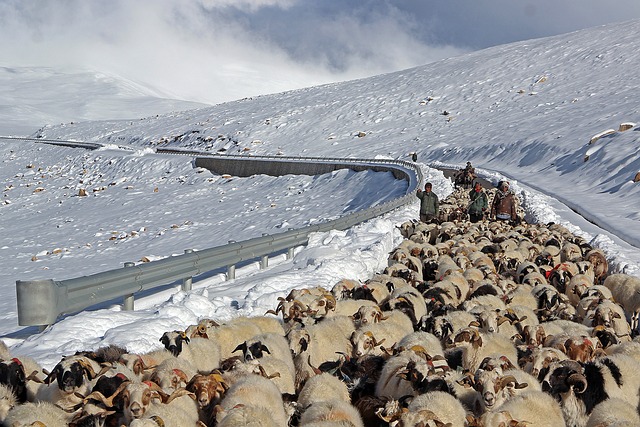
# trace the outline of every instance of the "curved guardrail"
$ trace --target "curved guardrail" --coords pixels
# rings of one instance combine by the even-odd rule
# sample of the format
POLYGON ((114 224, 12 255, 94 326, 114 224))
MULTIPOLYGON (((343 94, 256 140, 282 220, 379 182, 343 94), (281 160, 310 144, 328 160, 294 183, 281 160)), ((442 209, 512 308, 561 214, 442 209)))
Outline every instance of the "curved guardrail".
MULTIPOLYGON (((182 289, 191 290, 192 276, 227 267, 227 279, 235 278, 235 265, 241 262, 261 258, 261 268, 267 267, 268 255, 286 251, 289 259, 293 254, 293 248, 307 244, 311 233, 328 231, 334 229, 343 230, 391 211, 415 200, 414 193, 422 181, 422 173, 416 165, 407 161, 379 159, 335 159, 304 157, 210 155, 206 152, 166 149, 158 152, 196 156, 195 165, 209 168, 217 173, 229 173, 239 176, 256 173, 275 175, 295 173, 314 174, 342 168, 358 170, 384 170, 393 172, 396 178, 408 181, 407 193, 402 197, 323 223, 242 241, 198 251, 188 251, 184 254, 137 265, 129 263, 122 268, 66 280, 58 281, 53 279, 16 281, 18 324, 22 326, 44 326, 52 324, 63 314, 70 314, 119 297, 124 297, 124 310, 133 309, 134 293, 182 280, 182 289)), ((35 141, 93 149, 96 145, 71 141, 35 141)))

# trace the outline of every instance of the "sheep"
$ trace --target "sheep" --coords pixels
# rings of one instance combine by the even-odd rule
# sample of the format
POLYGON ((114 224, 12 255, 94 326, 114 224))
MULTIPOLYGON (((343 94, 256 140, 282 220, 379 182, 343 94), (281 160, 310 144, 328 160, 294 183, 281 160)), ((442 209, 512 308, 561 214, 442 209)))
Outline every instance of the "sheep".
POLYGON ((408 411, 401 416, 400 425, 405 426, 411 426, 416 425, 414 422, 415 415, 425 410, 431 411, 435 417, 430 419, 440 421, 442 425, 461 426, 466 425, 466 417, 467 413, 460 401, 450 394, 442 391, 433 391, 415 397, 408 406, 408 411))
POLYGON ((209 372, 219 367, 220 361, 220 347, 217 342, 209 339, 200 337, 188 338, 185 332, 181 331, 173 331, 171 332, 165 332, 160 339, 164 346, 169 351, 176 357, 184 359, 191 363, 198 372, 209 372))
POLYGON ((278 334, 267 333, 258 335, 238 345, 232 353, 242 350, 245 361, 267 358, 275 358, 283 361, 293 372, 294 366, 288 340, 283 336, 278 334))
POLYGON ((45 401, 53 403, 65 409, 71 409, 83 400, 78 395, 85 396, 90 389, 90 382, 95 379, 101 367, 94 361, 82 355, 64 357, 54 368, 44 381, 45 384, 36 391, 35 401, 45 401), (50 385, 55 380, 57 380, 57 385, 50 385))
POLYGON ((27 401, 27 382, 25 370, 21 362, 17 359, 12 359, 8 360, 4 360, 0 361, 0 385, 9 387, 12 391, 15 398, 19 403, 23 403, 27 401))
POLYGON ((359 357, 366 355, 378 355, 385 354, 381 344, 386 343, 385 347, 390 348, 408 334, 413 332, 413 324, 409 318, 401 312, 395 310, 390 312, 388 318, 378 323, 368 324, 359 328, 352 333, 350 337, 350 341, 353 347, 353 355, 359 357))
POLYGON ((143 414, 134 418, 129 421, 129 426, 156 426, 183 426, 188 427, 205 426, 200 421, 198 411, 196 410, 191 397, 186 395, 171 400, 167 399, 167 403, 154 403, 150 404, 143 414))
POLYGON ((565 419, 568 425, 585 426, 589 416, 596 405, 609 398, 619 398, 637 408, 640 398, 639 394, 640 384, 640 378, 636 375, 637 367, 637 362, 631 357, 623 355, 613 355, 582 364, 574 361, 562 361, 549 370, 543 381, 543 390, 560 400, 565 419))
POLYGON ((485 413, 481 418, 480 425, 489 427, 498 426, 516 426, 539 427, 565 427, 565 422, 561 408, 557 401, 547 393, 539 391, 528 391, 509 400, 492 412, 485 413))
POLYGON ((624 309, 619 305, 610 300, 601 300, 595 307, 588 311, 582 323, 594 327, 601 325, 611 330, 616 336, 618 340, 631 341, 631 328, 625 317, 624 309))
POLYGON ((638 317, 640 310, 640 278, 624 274, 611 274, 604 280, 603 285, 610 290, 615 301, 620 303, 631 318, 631 329, 634 335, 638 333, 638 317))
POLYGON ((608 262, 605 255, 603 251, 599 249, 591 249, 583 256, 584 260, 588 261, 592 264, 593 268, 594 276, 594 284, 600 284, 608 274, 608 262))
POLYGON ((300 408, 305 408, 310 405, 315 401, 342 400, 346 402, 350 402, 350 394, 345 383, 329 373, 322 373, 312 377, 308 380, 300 391, 297 402, 300 408))
POLYGON ((328 361, 337 361, 340 354, 352 354, 352 345, 350 339, 354 330, 353 321, 348 316, 336 316, 327 318, 317 324, 290 330, 287 336, 289 347, 293 355, 296 375, 295 387, 297 391, 307 379, 315 374, 313 367, 317 367, 328 361))
POLYGON ((505 356, 512 364, 518 361, 517 351, 512 341, 505 337, 495 333, 481 333, 477 330, 470 328, 465 328, 458 333, 455 337, 454 342, 456 346, 462 348, 461 359, 462 367, 472 372, 476 371, 484 358, 491 356, 500 357, 505 356))
POLYGON ((403 287, 394 289, 394 290, 386 301, 380 306, 384 311, 399 310, 405 313, 411 320, 412 324, 417 324, 419 319, 424 315, 427 314, 427 308, 425 300, 421 293, 416 289, 410 286, 405 286, 403 287))
MULTIPOLYGON (((190 361, 181 358, 173 357, 162 361, 152 372, 149 378, 149 380, 154 382, 162 388, 164 392, 169 394, 181 387, 185 387, 197 372, 197 370, 190 361)), ((135 379, 135 377, 128 377, 131 379, 135 379)))
POLYGON ((114 400, 122 394, 123 406, 123 418, 126 423, 130 423, 135 419, 150 417, 152 415, 159 415, 163 420, 170 419, 168 425, 195 425, 199 419, 199 413, 198 408, 191 394, 182 388, 175 391, 170 395, 164 393, 158 385, 152 382, 126 381, 110 397, 103 396, 98 393, 91 393, 86 399, 93 398, 100 399, 105 406, 112 407, 114 400))
POLYGON ((431 333, 441 340, 442 344, 448 342, 450 337, 456 335, 461 329, 469 327, 470 324, 476 320, 475 316, 467 311, 460 310, 458 311, 452 311, 446 314, 433 317, 429 316, 423 317, 419 326, 420 330, 431 333))
POLYGON ((221 400, 224 394, 229 387, 219 372, 214 372, 206 375, 202 374, 196 374, 184 388, 194 394, 200 413, 200 419, 212 423, 213 409, 221 400))
POLYGON ((593 281, 586 275, 582 274, 577 274, 570 279, 566 286, 566 289, 564 293, 568 298, 571 304, 575 306, 577 305, 582 297, 588 289, 594 285, 593 281))
POLYGON ((283 427, 273 418, 269 409, 261 407, 240 404, 226 411, 226 416, 215 425, 218 427, 283 427))
POLYGON ((348 402, 341 400, 330 400, 326 401, 315 401, 301 414, 300 423, 301 426, 319 425, 327 425, 326 422, 331 422, 330 426, 339 426, 364 427, 360 414, 356 408, 348 402))
POLYGON ((440 356, 444 359, 444 353, 441 342, 434 334, 421 331, 416 331, 406 335, 396 344, 395 349, 398 351, 402 351, 405 349, 410 349, 414 347, 420 347, 427 354, 431 357, 440 356))
POLYGON ((542 371, 546 372, 547 368, 556 362, 569 359, 565 353, 558 349, 549 347, 536 346, 529 354, 520 358, 518 362, 522 367, 524 371, 537 378, 542 371))
POLYGON ((362 284, 359 281, 345 278, 339 281, 332 287, 331 292, 333 294, 337 301, 345 300, 352 297, 352 291, 356 288, 362 284))
POLYGON ((387 300, 391 293, 392 285, 387 285, 389 284, 380 277, 377 281, 375 278, 368 281, 364 284, 354 289, 352 293, 352 298, 357 301, 372 301, 378 304, 382 303, 387 300))
POLYGON ((407 395, 414 395, 416 392, 410 379, 407 375, 400 375, 403 373, 408 374, 410 370, 420 372, 422 378, 426 378, 432 370, 432 368, 422 355, 410 350, 406 350, 391 357, 385 362, 375 387, 375 395, 388 397, 399 399, 407 395))
POLYGON ((37 426, 56 427, 67 427, 71 419, 71 415, 53 403, 44 401, 40 402, 28 402, 24 404, 16 406, 9 411, 3 425, 14 427, 33 427, 37 426))
POLYGON ((587 421, 586 427, 602 427, 617 426, 621 427, 628 426, 640 426, 640 416, 637 411, 636 407, 621 399, 615 398, 610 398, 600 403, 594 407, 592 412, 587 421))
POLYGON ((280 392, 275 384, 270 380, 258 375, 246 375, 233 384, 227 391, 220 403, 216 407, 216 419, 218 426, 231 411, 239 405, 243 405, 247 407, 255 407, 265 409, 269 415, 269 418, 279 426, 287 425, 287 417, 284 408, 284 404, 280 392))
POLYGON ((531 390, 542 391, 541 385, 536 378, 522 370, 518 369, 496 369, 489 371, 482 369, 476 371, 474 378, 474 388, 479 392, 476 408, 476 413, 480 413, 493 410, 515 396, 531 390))
POLYGON ((19 404, 18 400, 15 395, 12 389, 8 386, 4 384, 0 384, 0 425, 2 425, 9 411, 14 407, 19 404))
POLYGON ((348 299, 346 300, 341 300, 337 301, 335 306, 327 312, 326 316, 352 316, 356 314, 361 307, 366 307, 375 308, 379 306, 375 301, 365 300, 360 300, 348 299))
POLYGON ((223 360, 232 356, 233 349, 240 343, 262 333, 271 332, 284 334, 284 330, 279 320, 275 318, 265 317, 248 318, 244 317, 235 318, 225 324, 221 324, 209 319, 203 319, 197 325, 187 328, 185 334, 190 338, 200 337, 201 338, 206 338, 218 344, 219 348, 219 360, 223 360), (273 328, 276 330, 267 330, 273 328))

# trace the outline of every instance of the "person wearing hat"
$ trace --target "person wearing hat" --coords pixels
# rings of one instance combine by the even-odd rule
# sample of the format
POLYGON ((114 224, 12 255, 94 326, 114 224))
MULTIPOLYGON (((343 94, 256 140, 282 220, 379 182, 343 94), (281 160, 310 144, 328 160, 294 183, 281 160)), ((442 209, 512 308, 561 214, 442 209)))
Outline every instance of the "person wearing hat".
POLYGON ((513 193, 509 189, 509 183, 506 181, 502 181, 499 185, 493 200, 491 208, 491 217, 500 221, 516 221, 517 218, 516 213, 516 205, 513 193))
POLYGON ((469 193, 470 202, 467 208, 467 212, 469 215, 470 222, 475 223, 483 219, 485 213, 488 209, 488 197, 482 186, 479 182, 476 182, 474 187, 469 193))
POLYGON ((471 179, 475 178, 475 169, 472 165, 470 161, 468 161, 464 170, 465 174, 466 174, 473 178, 471 179))
POLYGON ((430 222, 438 218, 439 210, 439 200, 437 195, 432 192, 432 185, 429 181, 425 185, 425 190, 418 189, 417 193, 417 197, 421 200, 420 209, 420 220, 423 222, 430 222))

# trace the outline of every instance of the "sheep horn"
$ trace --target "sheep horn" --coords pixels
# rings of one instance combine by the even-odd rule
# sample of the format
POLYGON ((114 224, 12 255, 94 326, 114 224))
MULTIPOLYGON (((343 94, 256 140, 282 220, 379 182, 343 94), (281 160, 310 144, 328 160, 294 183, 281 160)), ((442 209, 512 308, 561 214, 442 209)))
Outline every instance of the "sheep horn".
POLYGON ((97 377, 96 373, 90 363, 85 359, 78 359, 78 362, 86 372, 89 379, 90 380, 91 380, 97 377))
POLYGON ((168 404, 173 400, 179 397, 186 396, 190 396, 188 397, 192 398, 195 402, 196 398, 195 394, 190 392, 183 388, 178 388, 170 395, 166 398, 165 404, 168 404))
POLYGON ((577 394, 581 394, 586 390, 587 386, 587 381, 584 375, 578 373, 570 374, 567 380, 567 384, 574 387, 574 392, 577 394))
POLYGON ((158 426, 159 427, 165 427, 165 423, 163 419, 159 416, 158 415, 154 415, 150 417, 158 426))
POLYGON ((124 381, 116 390, 112 395, 107 398, 99 391, 95 391, 90 394, 84 398, 84 404, 90 399, 98 400, 103 403, 106 407, 111 408, 114 406, 113 400, 127 387, 127 385, 131 383, 130 381, 124 381))

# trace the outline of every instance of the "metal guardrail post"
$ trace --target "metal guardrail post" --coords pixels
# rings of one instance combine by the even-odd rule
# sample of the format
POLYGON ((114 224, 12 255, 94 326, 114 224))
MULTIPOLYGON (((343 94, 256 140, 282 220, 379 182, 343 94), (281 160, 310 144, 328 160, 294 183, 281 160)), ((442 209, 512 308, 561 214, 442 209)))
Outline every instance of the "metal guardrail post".
MULTIPOLYGON (((186 292, 192 290, 192 276, 191 276, 183 278, 181 289, 186 292)), ((183 252, 185 252, 185 254, 193 253, 193 249, 187 249, 183 252)))
MULTIPOLYGON (((236 278, 235 276, 235 272, 236 268, 234 263, 233 265, 231 265, 227 266, 227 269, 226 280, 232 280, 236 278)), ((233 244, 237 242, 234 240, 230 240, 229 239, 228 244, 233 244)))
MULTIPOLYGON (((260 261, 260 269, 264 269, 268 268, 269 255, 267 254, 263 255, 262 254, 260 261)), ((268 233, 262 233, 262 235, 263 237, 268 236, 268 233)))
MULTIPOLYGON (((123 304, 123 310, 126 311, 133 311, 134 309, 134 294, 129 294, 124 297, 123 304)), ((136 263, 132 262, 125 262, 124 265, 126 267, 134 267, 136 263)))

